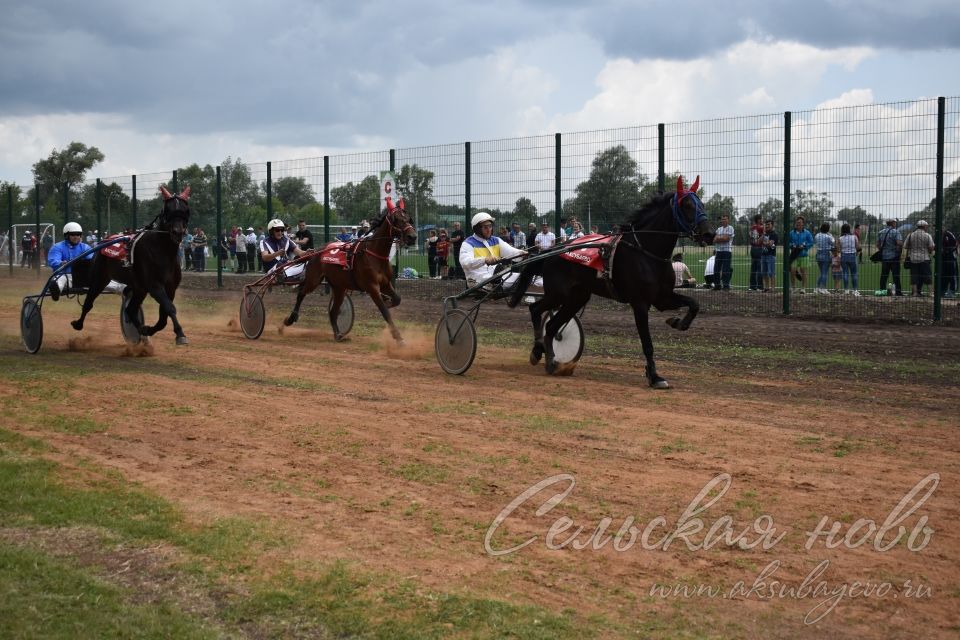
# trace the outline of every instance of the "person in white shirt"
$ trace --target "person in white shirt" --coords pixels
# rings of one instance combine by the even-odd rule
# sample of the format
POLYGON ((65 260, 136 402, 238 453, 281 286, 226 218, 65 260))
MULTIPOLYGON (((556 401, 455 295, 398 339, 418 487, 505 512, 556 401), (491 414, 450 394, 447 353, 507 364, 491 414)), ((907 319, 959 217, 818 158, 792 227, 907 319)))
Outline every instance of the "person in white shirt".
POLYGON ((710 289, 717 285, 718 280, 715 274, 715 267, 716 251, 706 260, 704 271, 704 277, 705 281, 704 288, 710 289))
POLYGON ((541 232, 536 235, 535 244, 541 251, 545 251, 553 247, 556 243, 556 237, 554 233, 549 230, 549 226, 546 222, 541 225, 541 232))
POLYGON ((720 227, 717 228, 714 238, 714 243, 716 254, 716 269, 718 277, 714 286, 714 290, 724 290, 729 291, 732 277, 732 252, 733 240, 735 233, 734 227, 729 224, 729 217, 726 213, 721 216, 720 227))
POLYGON ((582 237, 585 235, 583 231, 582 227, 580 223, 575 220, 572 225, 572 231, 569 237, 570 240, 574 240, 582 237))
POLYGON ((688 267, 683 261, 683 253, 676 253, 672 259, 672 265, 675 275, 675 288, 690 288, 696 286, 696 280, 692 275, 688 267))

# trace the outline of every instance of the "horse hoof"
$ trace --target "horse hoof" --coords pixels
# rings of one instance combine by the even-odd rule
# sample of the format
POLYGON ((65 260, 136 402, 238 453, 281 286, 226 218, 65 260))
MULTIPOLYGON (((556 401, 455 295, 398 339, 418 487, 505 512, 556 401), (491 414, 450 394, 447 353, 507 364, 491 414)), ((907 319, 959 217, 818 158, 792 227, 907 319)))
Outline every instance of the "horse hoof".
POLYGON ((74 330, 81 331, 83 328, 83 323, 77 320, 75 320, 70 323, 74 330))
POLYGON ((531 365, 537 365, 541 360, 544 353, 543 346, 538 343, 532 348, 529 360, 531 365))
POLYGON ((666 324, 675 329, 680 329, 680 318, 674 317, 666 320, 666 324))
POLYGON ((669 383, 664 379, 660 378, 650 382, 650 387, 654 389, 669 389, 670 387, 669 383))
POLYGON ((545 366, 546 372, 549 375, 554 375, 557 370, 557 363, 554 361, 548 361, 545 366))
POLYGON ((176 339, 176 345, 179 346, 189 345, 189 342, 186 336, 178 336, 176 339))
POLYGON ((284 320, 284 325, 286 326, 290 326, 293 324, 298 320, 298 316, 295 315, 291 315, 284 320))

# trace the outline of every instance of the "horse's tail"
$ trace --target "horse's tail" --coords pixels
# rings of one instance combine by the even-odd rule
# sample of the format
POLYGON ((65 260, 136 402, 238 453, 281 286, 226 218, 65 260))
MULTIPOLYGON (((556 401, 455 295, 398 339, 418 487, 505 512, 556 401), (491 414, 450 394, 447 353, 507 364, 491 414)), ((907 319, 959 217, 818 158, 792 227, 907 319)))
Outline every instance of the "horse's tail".
POLYGON ((512 294, 507 303, 509 308, 513 308, 517 306, 528 288, 534 277, 542 275, 543 269, 543 260, 538 260, 520 268, 520 274, 512 290, 512 294))

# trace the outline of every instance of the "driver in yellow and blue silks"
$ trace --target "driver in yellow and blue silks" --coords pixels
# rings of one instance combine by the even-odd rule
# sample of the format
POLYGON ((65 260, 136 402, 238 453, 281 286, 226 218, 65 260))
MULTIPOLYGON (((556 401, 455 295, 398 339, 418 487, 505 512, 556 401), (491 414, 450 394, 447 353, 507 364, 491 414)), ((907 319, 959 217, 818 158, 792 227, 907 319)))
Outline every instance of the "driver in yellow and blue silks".
MULTIPOLYGON (((497 271, 497 262, 502 259, 508 259, 526 255, 527 252, 516 248, 505 242, 493 234, 494 219, 489 213, 481 212, 474 215, 471 221, 473 235, 465 239, 460 249, 459 255, 460 263, 468 281, 481 282, 493 277, 497 271)), ((520 274, 512 272, 503 279, 503 288, 509 288, 520 274)))

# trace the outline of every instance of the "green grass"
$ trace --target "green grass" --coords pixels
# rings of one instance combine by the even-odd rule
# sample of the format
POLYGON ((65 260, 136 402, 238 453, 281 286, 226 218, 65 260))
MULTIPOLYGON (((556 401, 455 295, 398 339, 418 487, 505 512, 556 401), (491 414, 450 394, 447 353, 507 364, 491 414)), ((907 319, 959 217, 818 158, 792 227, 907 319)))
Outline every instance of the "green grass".
MULTIPOLYGON (((284 638, 295 628, 298 635, 386 638, 433 638, 454 637, 579 638, 603 635, 612 628, 604 620, 585 620, 572 612, 554 613, 546 610, 463 593, 426 590, 414 582, 389 575, 364 573, 334 559, 321 565, 306 567, 278 560, 276 550, 285 548, 289 541, 269 524, 225 517, 204 523, 190 522, 174 505, 130 484, 119 475, 80 461, 74 466, 64 466, 41 457, 50 447, 41 441, 0 429, 0 530, 51 530, 80 527, 97 530, 103 553, 110 553, 103 540, 121 544, 125 549, 148 548, 159 543, 174 548, 183 559, 164 571, 179 571, 209 592, 206 596, 220 603, 215 612, 201 619, 183 595, 163 594, 148 606, 134 589, 108 581, 96 563, 58 554, 0 541, 0 636, 9 637, 73 638, 77 637, 198 638, 243 635, 284 638), (269 552, 271 572, 256 570, 269 552)), ((442 482, 448 473, 440 466, 411 462, 398 468, 401 476, 417 482, 442 482)), ((441 520, 434 515, 434 534, 445 535, 441 520)), ((422 509, 415 501, 403 513, 412 517, 422 509)))

